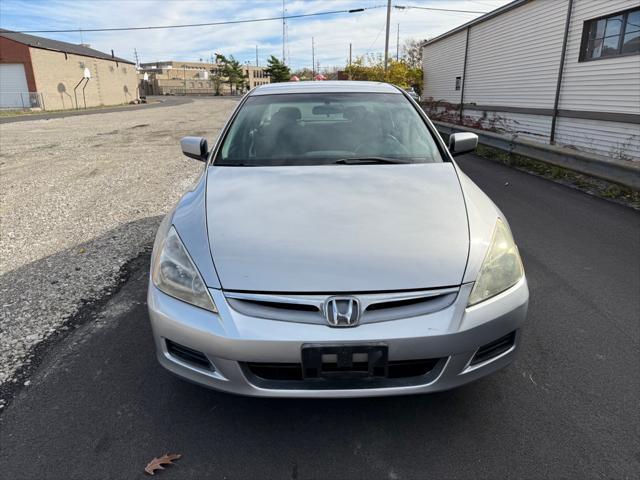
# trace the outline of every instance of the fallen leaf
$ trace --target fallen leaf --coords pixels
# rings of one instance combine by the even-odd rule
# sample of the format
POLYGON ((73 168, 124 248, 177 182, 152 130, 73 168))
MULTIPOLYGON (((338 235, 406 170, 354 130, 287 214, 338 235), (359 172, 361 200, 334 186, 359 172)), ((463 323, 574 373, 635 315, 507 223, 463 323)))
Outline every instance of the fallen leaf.
POLYGON ((173 464, 173 461, 180 459, 182 455, 180 454, 170 454, 168 453, 160 457, 152 459, 147 465, 144 470, 148 475, 154 475, 155 470, 162 470, 164 469, 163 465, 168 465, 173 464))

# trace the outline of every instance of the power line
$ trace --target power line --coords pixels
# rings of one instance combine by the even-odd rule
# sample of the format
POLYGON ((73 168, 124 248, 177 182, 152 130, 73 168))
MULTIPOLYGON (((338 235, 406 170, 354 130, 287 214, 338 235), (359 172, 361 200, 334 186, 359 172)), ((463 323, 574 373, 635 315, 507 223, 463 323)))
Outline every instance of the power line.
POLYGON ((478 4, 484 7, 494 8, 498 8, 494 5, 490 5, 486 3, 480 1, 470 0, 468 0, 472 2, 473 3, 478 4))
POLYGON ((394 8, 399 9, 415 9, 428 10, 437 11, 450 12, 463 13, 484 14, 489 12, 483 11, 472 11, 468 10, 448 9, 430 7, 426 7, 406 5, 405 6, 399 5, 394 5, 394 8))
POLYGON ((375 43, 376 43, 382 32, 386 27, 386 20, 382 27, 379 31, 375 38, 365 53, 365 55, 371 52, 371 50, 375 43))
POLYGON ((223 21, 192 24, 182 24, 155 26, 125 27, 82 29, 38 30, 21 30, 19 31, 5 30, 5 33, 63 33, 86 32, 130 31, 141 30, 149 30, 179 28, 184 28, 225 25, 272 21, 276 20, 281 21, 300 18, 349 13, 357 13, 372 9, 381 8, 381 6, 374 6, 372 7, 359 8, 302 14, 272 17, 253 19, 223 21))

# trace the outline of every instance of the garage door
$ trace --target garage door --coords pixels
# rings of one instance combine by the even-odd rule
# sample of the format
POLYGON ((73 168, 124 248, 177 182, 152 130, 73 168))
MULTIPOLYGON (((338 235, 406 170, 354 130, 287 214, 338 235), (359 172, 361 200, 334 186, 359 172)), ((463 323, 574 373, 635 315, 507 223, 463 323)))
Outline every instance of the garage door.
POLYGON ((0 108, 20 108, 29 106, 29 98, 27 82, 23 64, 0 64, 0 108))

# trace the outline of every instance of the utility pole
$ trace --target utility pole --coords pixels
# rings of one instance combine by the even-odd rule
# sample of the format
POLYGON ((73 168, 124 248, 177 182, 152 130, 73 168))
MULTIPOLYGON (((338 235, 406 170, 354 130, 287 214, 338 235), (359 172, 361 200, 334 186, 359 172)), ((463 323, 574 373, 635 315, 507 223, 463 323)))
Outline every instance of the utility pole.
POLYGON ((349 48, 349 66, 351 66, 352 62, 352 43, 350 43, 349 48))
POLYGON ((396 50, 396 61, 399 61, 399 28, 400 24, 398 22, 397 27, 397 31, 396 50))
POLYGON ((315 77, 315 61, 314 44, 314 37, 312 37, 312 81, 315 77))
POLYGON ((138 53, 136 48, 134 48, 134 54, 136 62, 136 66, 138 67, 140 66, 138 53))
POLYGON ((285 0, 282 0, 282 61, 284 65, 285 61, 285 0))
POLYGON ((259 65, 258 56, 258 45, 256 45, 256 67, 260 66, 259 65))
POLYGON ((387 3, 386 29, 385 43, 384 66, 385 75, 388 70, 388 64, 389 42, 390 27, 391 7, 391 0, 388 0, 387 3))

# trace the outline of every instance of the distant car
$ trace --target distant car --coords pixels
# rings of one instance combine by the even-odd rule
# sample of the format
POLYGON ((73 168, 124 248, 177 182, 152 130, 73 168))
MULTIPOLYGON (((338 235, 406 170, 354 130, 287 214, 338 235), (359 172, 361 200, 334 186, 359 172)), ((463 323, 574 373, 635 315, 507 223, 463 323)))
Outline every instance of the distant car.
POLYGON ((408 95, 414 100, 417 102, 420 102, 420 95, 412 88, 410 88, 405 90, 408 95))
POLYGON ((204 386, 239 394, 273 397, 348 397, 413 394, 446 390, 475 380, 508 365, 515 357, 528 304, 528 289, 522 263, 505 217, 486 195, 459 169, 452 156, 474 150, 478 138, 469 132, 452 134, 448 149, 427 117, 402 90, 384 83, 329 81, 270 84, 255 88, 242 99, 212 150, 202 137, 186 137, 181 140, 183 154, 206 163, 196 187, 187 192, 161 224, 154 246, 148 295, 148 306, 159 362, 171 372, 204 386))

